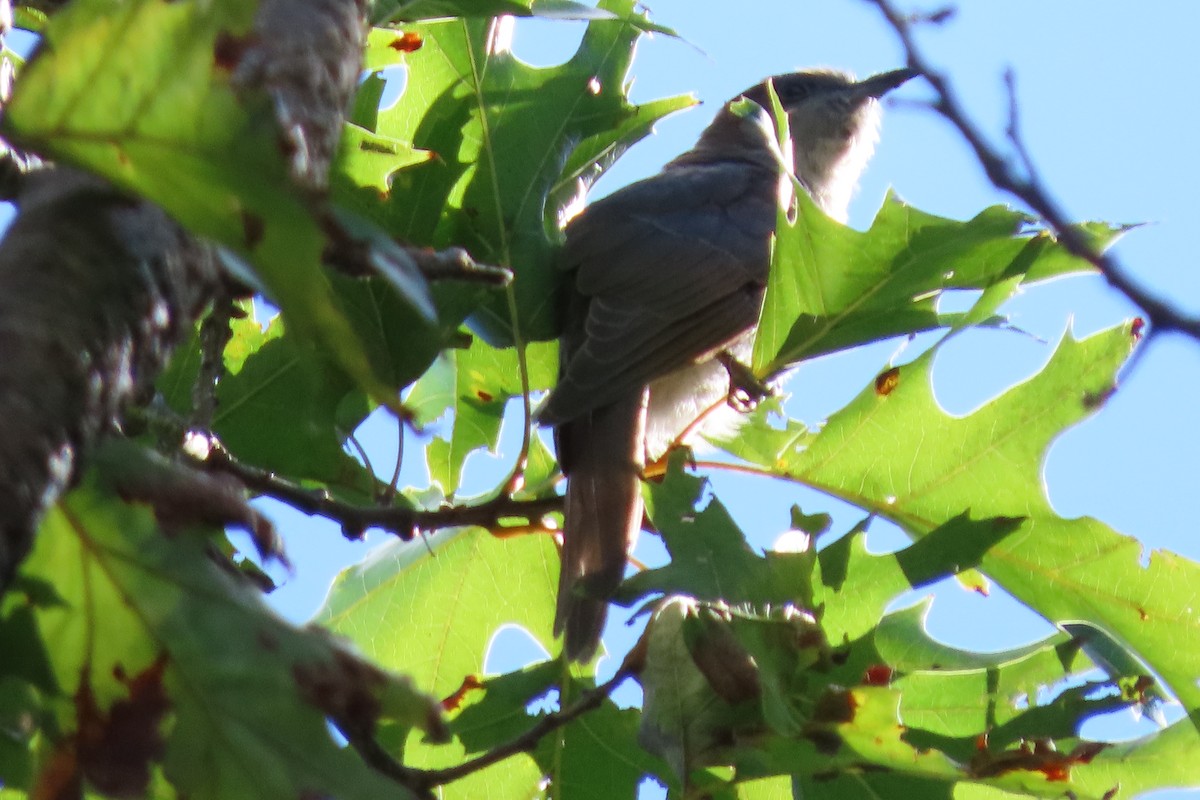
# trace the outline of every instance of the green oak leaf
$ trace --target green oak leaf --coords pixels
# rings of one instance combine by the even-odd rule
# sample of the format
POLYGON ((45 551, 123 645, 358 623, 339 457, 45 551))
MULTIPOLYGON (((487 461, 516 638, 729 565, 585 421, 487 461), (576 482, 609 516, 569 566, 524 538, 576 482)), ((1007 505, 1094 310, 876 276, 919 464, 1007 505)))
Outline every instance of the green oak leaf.
POLYGON ((980 568, 1016 597, 1051 621, 1085 621, 1101 628, 1159 673, 1188 710, 1200 709, 1200 691, 1192 680, 1200 671, 1200 654, 1177 648, 1178 637, 1192 630, 1200 637, 1200 619, 1187 609, 1196 609, 1200 572, 1196 565, 1170 553, 1155 552, 1146 567, 1139 564, 1141 545, 1091 518, 1062 519, 1050 507, 1039 471, 1046 450, 1055 437, 1099 408, 1113 390, 1117 371, 1137 340, 1128 324, 1079 340, 1066 336, 1045 369, 966 417, 952 417, 940 409, 933 395, 929 375, 936 349, 895 370, 893 388, 881 393, 873 384, 829 420, 818 437, 767 466, 772 472, 814 487, 890 519, 918 538, 966 512, 974 519, 1019 519, 1019 528, 984 554, 980 568))
POLYGON ((481 528, 447 529, 413 542, 391 542, 375 550, 365 562, 340 573, 315 620, 354 640, 361 650, 382 666, 400 671, 440 697, 456 691, 466 676, 481 673, 490 640, 500 625, 522 626, 549 651, 554 644, 551 629, 558 568, 558 555, 548 536, 522 536, 500 539, 481 528))
MULTIPOLYGON (((496 349, 476 337, 467 348, 448 351, 413 387, 405 403, 418 410, 417 423, 426 424, 440 417, 446 410, 453 409, 452 427, 448 436, 435 438, 426 448, 427 465, 432 478, 447 496, 452 496, 460 484, 464 462, 471 453, 482 448, 494 453, 509 400, 524 396, 517 351, 512 348, 496 349)), ((531 391, 545 390, 552 385, 557 368, 557 347, 553 341, 528 345, 524 351, 531 391)))
MULTIPOLYGON (((751 365, 758 375, 771 375, 798 361, 877 340, 945 326, 963 321, 956 315, 939 314, 936 300, 949 289, 984 289, 1003 282, 1030 283, 1063 275, 1094 270, 1090 264, 1071 255, 1045 232, 1025 233, 1032 220, 1024 214, 998 205, 985 210, 967 223, 922 213, 890 194, 867 232, 857 232, 827 217, 804 192, 798 192, 795 221, 780 212, 770 274, 751 365)), ((1101 247, 1109 245, 1124 229, 1092 223, 1080 227, 1101 247)))
MULTIPOLYGON (((625 149, 649 133, 654 121, 694 102, 682 97, 635 106, 629 102, 627 76, 635 43, 645 26, 638 23, 632 0, 607 0, 599 7, 616 18, 592 19, 576 54, 563 65, 537 69, 518 60, 508 47, 509 20, 480 18, 438 20, 406 26, 403 35, 421 46, 407 53, 393 31, 376 30, 369 39, 366 63, 373 68, 399 63, 405 67, 405 90, 394 105, 377 113, 375 133, 412 144, 437 155, 433 162, 397 173, 384 201, 374 192, 361 191, 345 201, 399 238, 417 245, 465 247, 477 261, 513 268, 520 338, 527 340, 549 339, 558 334, 556 293, 560 278, 553 264, 563 209, 625 149)), ((488 298, 472 324, 496 344, 510 344, 515 338, 508 301, 499 295, 488 298)))
POLYGON ((289 626, 266 608, 256 590, 224 571, 206 555, 206 538, 193 531, 165 535, 147 509, 126 505, 89 478, 49 511, 22 572, 25 579, 52 579, 62 602, 35 607, 36 624, 61 690, 66 732, 74 728, 84 694, 101 719, 118 703, 135 704, 147 695, 162 698, 159 715, 134 716, 120 734, 127 741, 164 741, 163 770, 178 792, 194 797, 294 798, 307 792, 355 799, 406 794, 334 741, 327 728, 328 716, 359 726, 374 723, 356 715, 374 707, 395 725, 440 735, 436 701, 413 690, 408 681, 368 665, 325 632, 289 626), (158 725, 164 715, 171 724, 158 725))

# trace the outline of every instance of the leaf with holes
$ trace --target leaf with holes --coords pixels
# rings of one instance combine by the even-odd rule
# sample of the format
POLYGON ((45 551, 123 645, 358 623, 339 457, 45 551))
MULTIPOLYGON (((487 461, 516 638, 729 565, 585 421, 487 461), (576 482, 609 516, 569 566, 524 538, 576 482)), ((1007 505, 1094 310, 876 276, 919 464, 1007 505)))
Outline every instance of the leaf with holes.
MULTIPOLYGON (((797 218, 793 222, 780 213, 766 295, 754 348, 753 367, 758 375, 771 375, 801 360, 893 336, 948 326, 960 320, 957 316, 940 314, 935 304, 943 292, 953 289, 982 289, 1017 279, 1013 286, 1093 269, 1089 263, 1072 256, 1046 233, 1024 233, 1032 219, 1019 212, 998 206, 987 209, 967 223, 927 215, 890 194, 867 232, 857 232, 827 217, 805 193, 797 197, 797 218)), ((1111 243, 1125 229, 1090 223, 1081 227, 1101 248, 1111 243)))
MULTIPOLYGON (((345 201, 402 239, 439 248, 451 245, 463 246, 479 261, 513 267, 521 337, 527 340, 549 339, 558 333, 556 299, 559 277, 552 263, 564 207, 630 145, 647 134, 656 120, 694 102, 682 97, 635 106, 628 101, 627 73, 640 30, 632 0, 607 0, 599 7, 618 18, 592 20, 575 55, 561 67, 535 68, 519 61, 510 50, 511 19, 452 19, 405 26, 403 34, 377 29, 369 39, 366 63, 377 68, 394 62, 405 66, 406 84, 399 101, 377 115, 375 132, 436 153, 436 160, 396 175, 386 202, 364 191, 345 201), (412 51, 402 43, 416 40, 422 45, 412 51)), ((494 343, 507 344, 514 340, 506 298, 495 295, 473 321, 494 343)))
MULTIPOLYGON (((452 407, 454 414, 449 435, 434 439, 426 448, 426 458, 431 477, 448 496, 457 491, 466 457, 482 447, 495 454, 506 407, 511 399, 522 397, 523 389, 517 352, 513 349, 496 350, 477 338, 469 348, 451 351, 415 384, 407 403, 420 410, 420 420, 428 423, 452 407)), ((539 343, 527 347, 524 354, 529 372, 530 390, 537 391, 547 389, 553 382, 557 364, 556 343, 539 343)))
POLYGON ((966 417, 955 418, 942 411, 933 396, 929 373, 937 348, 898 369, 895 389, 881 395, 873 384, 833 417, 807 447, 794 450, 769 467, 778 474, 824 491, 894 521, 916 538, 925 536, 965 511, 974 519, 1006 519, 1020 522, 1016 530, 982 555, 982 570, 1050 621, 1089 621, 1109 632, 1159 673, 1188 710, 1200 709, 1200 691, 1192 680, 1200 671, 1200 654, 1177 648, 1178 638, 1190 630, 1200 637, 1200 619, 1192 609, 1200 608, 1200 567, 1168 552, 1155 552, 1146 567, 1140 564, 1140 544, 1091 518, 1062 519, 1050 507, 1040 475, 1041 460, 1054 437, 1097 410, 1114 389, 1116 372, 1137 340, 1128 324, 1078 341, 1067 335, 1044 370, 966 417))
POLYGON ((443 731, 434 701, 412 690, 408 682, 369 665, 322 631, 293 628, 266 609, 255 589, 224 572, 206 553, 206 539, 196 531, 165 534, 146 510, 125 505, 89 479, 49 512, 22 573, 22 582, 53 581, 60 593, 59 602, 35 607, 34 618, 62 694, 55 698, 63 726, 51 742, 58 757, 44 762, 43 769, 72 771, 120 796, 143 792, 152 766, 159 762, 178 792, 194 797, 294 798, 308 793, 363 799, 405 793, 334 742, 326 726, 329 719, 346 726, 368 728, 381 718, 440 737, 443 731))

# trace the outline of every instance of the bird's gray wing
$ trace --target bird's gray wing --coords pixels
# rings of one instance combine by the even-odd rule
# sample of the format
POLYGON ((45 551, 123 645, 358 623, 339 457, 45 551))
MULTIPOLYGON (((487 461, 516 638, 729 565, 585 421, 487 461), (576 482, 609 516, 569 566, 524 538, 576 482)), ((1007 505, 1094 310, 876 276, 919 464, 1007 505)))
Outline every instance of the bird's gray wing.
POLYGON ((670 170, 626 188, 592 205, 568 227, 561 264, 575 272, 576 310, 569 318, 563 344, 564 367, 559 383, 539 415, 542 421, 553 425, 600 407, 730 342, 756 322, 768 268, 770 235, 775 223, 777 174, 756 165, 731 162, 670 170))

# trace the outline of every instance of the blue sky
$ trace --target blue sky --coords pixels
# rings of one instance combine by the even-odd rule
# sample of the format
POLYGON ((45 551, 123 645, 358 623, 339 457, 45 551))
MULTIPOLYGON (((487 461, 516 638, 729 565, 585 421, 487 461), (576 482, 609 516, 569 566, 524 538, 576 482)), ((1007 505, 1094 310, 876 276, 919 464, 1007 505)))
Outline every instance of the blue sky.
MULTIPOLYGON (((1073 218, 1146 223, 1116 245, 1116 253, 1136 279, 1184 308, 1200 313, 1200 275, 1191 236, 1200 215, 1200 161, 1193 142, 1200 63, 1193 58, 1200 5, 1119 3, 965 2, 949 23, 923 31, 919 40, 931 60, 949 74, 975 117, 1002 146, 1007 113, 1002 74, 1010 65, 1016 72, 1022 134, 1047 186, 1073 218)), ((635 101, 689 92, 699 95, 705 105, 662 121, 655 135, 633 148, 593 190, 596 197, 653 172, 692 143, 720 103, 767 75, 812 66, 837 66, 864 75, 904 65, 900 44, 866 0, 778 1, 734 4, 679 0, 653 0, 654 20, 677 29, 687 43, 660 36, 642 43, 633 67, 635 101)), ((1200 559, 1194 504, 1200 433, 1195 421, 1200 387, 1200 344, 1178 335, 1153 339, 1102 413, 1064 435, 1054 446, 1044 470, 1050 501, 1063 516, 1092 515, 1146 544, 1200 559)), ((993 331, 969 333, 942 352, 935 369, 935 393, 946 410, 963 414, 1040 368, 1069 324, 1078 336, 1108 327, 1138 312, 1096 276, 1058 281, 1029 290, 1006 308, 1014 323, 1040 339, 993 331)), ((850 225, 865 228, 889 187, 924 211, 965 219, 992 204, 1013 202, 990 186, 956 131, 920 104, 931 96, 927 87, 914 80, 886 107, 881 143, 851 209, 850 225)), ((940 588, 930 623, 933 634, 953 644, 983 649, 1005 649, 1045 634, 1048 625, 998 592, 986 599, 951 586, 940 588)), ((849 399, 898 351, 894 342, 806 365, 790 383, 792 415, 816 423, 849 399)), ((300 524, 305 542, 322 541, 321 547, 292 545, 300 574, 275 597, 286 615, 301 620, 315 609, 336 566, 362 557, 365 546, 344 545, 332 527, 317 533, 302 515, 279 514, 282 529, 300 524)), ((836 505, 815 495, 753 481, 718 476, 715 490, 748 529, 779 532, 786 520, 761 517, 760 507, 781 515, 793 501, 814 512, 836 505)), ((569 57, 583 28, 576 23, 520 20, 513 45, 518 56, 541 66, 569 57)), ((1154 729, 1125 718, 1104 722, 1103 734, 1128 736, 1154 729)), ((376 463, 388 463, 392 435, 380 433, 370 446, 376 463)), ((872 529, 872 546, 899 547, 897 536, 872 529)), ((640 556, 655 558, 653 542, 645 542, 640 556)), ((838 521, 858 521, 843 509, 838 521)), ((898 358, 909 360, 919 342, 898 358)))

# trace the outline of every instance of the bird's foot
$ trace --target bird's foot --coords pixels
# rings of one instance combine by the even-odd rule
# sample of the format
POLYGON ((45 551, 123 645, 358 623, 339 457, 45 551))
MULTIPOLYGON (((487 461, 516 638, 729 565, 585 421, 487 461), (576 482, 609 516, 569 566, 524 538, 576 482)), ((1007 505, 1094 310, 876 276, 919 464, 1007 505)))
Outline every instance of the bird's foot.
POLYGON ((730 406, 743 413, 751 412, 761 401, 774 393, 771 387, 756 377, 748 366, 739 361, 729 351, 721 351, 716 356, 716 360, 724 366, 729 376, 729 390, 727 402, 730 406))

